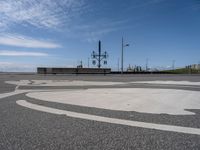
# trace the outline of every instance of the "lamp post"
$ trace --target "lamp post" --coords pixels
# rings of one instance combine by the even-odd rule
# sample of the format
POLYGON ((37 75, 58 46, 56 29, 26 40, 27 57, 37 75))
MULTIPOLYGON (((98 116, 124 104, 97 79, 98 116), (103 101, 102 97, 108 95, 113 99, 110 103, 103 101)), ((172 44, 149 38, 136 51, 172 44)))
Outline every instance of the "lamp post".
POLYGON ((177 61, 173 60, 172 63, 172 70, 175 70, 175 62, 177 61))
POLYGON ((124 47, 128 47, 130 45, 128 44, 124 44, 124 40, 122 36, 122 45, 121 58, 121 74, 123 74, 123 70, 124 56, 124 47))

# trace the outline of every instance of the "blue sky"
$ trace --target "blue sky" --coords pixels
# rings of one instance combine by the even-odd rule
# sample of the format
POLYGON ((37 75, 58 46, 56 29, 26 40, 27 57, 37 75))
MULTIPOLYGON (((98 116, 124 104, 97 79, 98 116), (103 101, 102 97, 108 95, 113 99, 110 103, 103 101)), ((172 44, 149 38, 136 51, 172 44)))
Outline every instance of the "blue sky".
MULTIPOLYGON (((121 39, 123 35, 125 41, 131 45, 125 48, 124 61, 125 69, 129 64, 145 66, 145 62, 148 57, 149 61, 149 66, 153 68, 170 68, 173 60, 176 60, 175 66, 179 67, 200 62, 200 46, 199 42, 200 36, 200 0, 0 0, 0 71, 35 71, 37 66, 70 67, 75 67, 82 60, 85 67, 87 67, 88 61, 92 51, 97 49, 98 40, 102 40, 102 48, 109 53, 108 66, 116 71, 118 61, 121 55, 121 39)), ((90 65, 92 68, 92 61, 90 57, 90 65)))

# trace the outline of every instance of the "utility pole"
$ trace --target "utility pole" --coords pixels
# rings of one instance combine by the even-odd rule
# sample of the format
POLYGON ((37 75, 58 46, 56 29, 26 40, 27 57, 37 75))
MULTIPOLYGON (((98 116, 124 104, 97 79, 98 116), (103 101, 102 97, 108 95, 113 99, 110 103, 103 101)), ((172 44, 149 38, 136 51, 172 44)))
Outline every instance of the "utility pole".
POLYGON ((98 62, 98 68, 101 68, 101 58, 100 60, 101 54, 101 42, 99 40, 99 52, 98 59, 99 57, 98 62))
POLYGON ((120 61, 119 63, 120 59, 118 58, 117 66, 118 70, 118 73, 120 69, 119 66, 120 61))
POLYGON ((123 74, 123 70, 124 60, 124 47, 128 47, 130 45, 128 44, 124 44, 124 40, 122 36, 122 45, 121 58, 121 74, 123 74))
POLYGON ((124 56, 123 52, 124 44, 123 45, 124 40, 123 42, 123 36, 122 39, 122 46, 121 59, 121 74, 123 74, 123 54, 124 56))
POLYGON ((101 52, 101 41, 99 41, 98 46, 98 53, 97 53, 94 51, 93 51, 91 56, 93 60, 93 65, 97 64, 96 63, 96 59, 98 63, 97 66, 99 68, 101 68, 101 61, 104 60, 104 64, 108 64, 107 63, 106 59, 108 58, 108 53, 106 51, 102 53, 101 52))
POLYGON ((146 73, 148 70, 148 63, 149 59, 147 57, 146 62, 146 73))
POLYGON ((198 71, 200 74, 200 60, 198 63, 198 71))
POLYGON ((175 60, 173 60, 172 63, 172 69, 175 70, 175 60))
POLYGON ((90 58, 88 56, 88 69, 90 66, 90 58))
POLYGON ((83 68, 83 63, 81 59, 80 64, 83 68))

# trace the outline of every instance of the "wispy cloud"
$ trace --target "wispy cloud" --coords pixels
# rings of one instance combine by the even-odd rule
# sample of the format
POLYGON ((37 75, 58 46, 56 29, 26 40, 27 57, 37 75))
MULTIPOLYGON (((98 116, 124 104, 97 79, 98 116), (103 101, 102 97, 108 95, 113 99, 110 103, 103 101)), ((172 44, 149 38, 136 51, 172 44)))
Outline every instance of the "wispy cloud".
POLYGON ((29 64, 20 63, 12 62, 0 62, 0 72, 36 72, 36 68, 37 68, 35 65, 29 64))
POLYGON ((9 25, 18 24, 29 24, 37 27, 48 28, 57 28, 70 21, 74 16, 75 15, 79 15, 84 4, 84 0, 32 0, 1 0, 0 3, 0 27, 5 27, 9 25))
POLYGON ((37 52, 33 52, 23 51, 24 52, 18 51, 12 51, 4 50, 0 50, 0 56, 30 56, 37 57, 48 56, 48 54, 46 53, 37 52))
POLYGON ((126 29, 131 27, 126 24, 130 21, 126 19, 122 20, 118 20, 102 19, 97 20, 99 21, 95 21, 91 23, 83 23, 79 25, 73 27, 71 33, 70 35, 69 33, 70 38, 78 38, 83 40, 84 41, 91 42, 95 42, 101 38, 102 38, 102 36, 110 34, 110 33, 126 29), (73 34, 74 32, 79 33, 77 34, 73 34))
MULTIPOLYGON (((0 31, 7 28, 9 29, 16 26, 25 26, 29 28, 33 26, 39 28, 51 29, 62 30, 68 31, 67 35, 71 38, 75 37, 79 39, 84 39, 84 41, 95 41, 103 36, 108 34, 119 30, 127 27, 124 27, 127 22, 123 24, 124 20, 120 18, 116 19, 107 18, 101 15, 98 19, 95 18, 92 22, 90 17, 88 20, 88 16, 91 14, 95 14, 97 10, 98 11, 102 12, 103 6, 110 3, 106 1, 100 2, 91 2, 87 0, 0 0, 0 31), (81 16, 84 15, 85 17, 81 16)), ((16 42, 19 43, 17 40, 21 38, 13 39, 4 39, 2 43, 6 43, 10 44, 14 43, 15 46, 21 46, 21 44, 15 44, 16 42), (8 41, 13 40, 10 42, 8 41)), ((22 44, 28 47, 33 47, 28 44, 22 44)), ((110 11, 110 9, 106 9, 106 11, 110 11)))
POLYGON ((3 34, 5 35, 0 35, 0 45, 14 46, 18 47, 35 48, 58 48, 62 47, 62 46, 53 42, 42 40, 34 39, 29 37, 13 34, 3 34))
POLYGON ((167 0, 146 0, 142 1, 133 1, 131 7, 130 5, 129 9, 133 9, 138 8, 147 7, 151 5, 155 5, 166 1, 167 0))

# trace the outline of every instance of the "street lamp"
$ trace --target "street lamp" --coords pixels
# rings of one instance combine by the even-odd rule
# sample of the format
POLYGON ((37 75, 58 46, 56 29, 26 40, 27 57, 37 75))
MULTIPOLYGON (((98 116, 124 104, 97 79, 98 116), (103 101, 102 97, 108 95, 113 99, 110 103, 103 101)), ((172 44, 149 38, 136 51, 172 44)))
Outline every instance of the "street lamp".
POLYGON ((121 59, 121 74, 123 74, 123 67, 124 59, 123 61, 124 57, 123 59, 124 55, 123 57, 124 53, 124 47, 128 47, 130 45, 128 44, 124 44, 124 41, 122 36, 122 46, 121 59))

